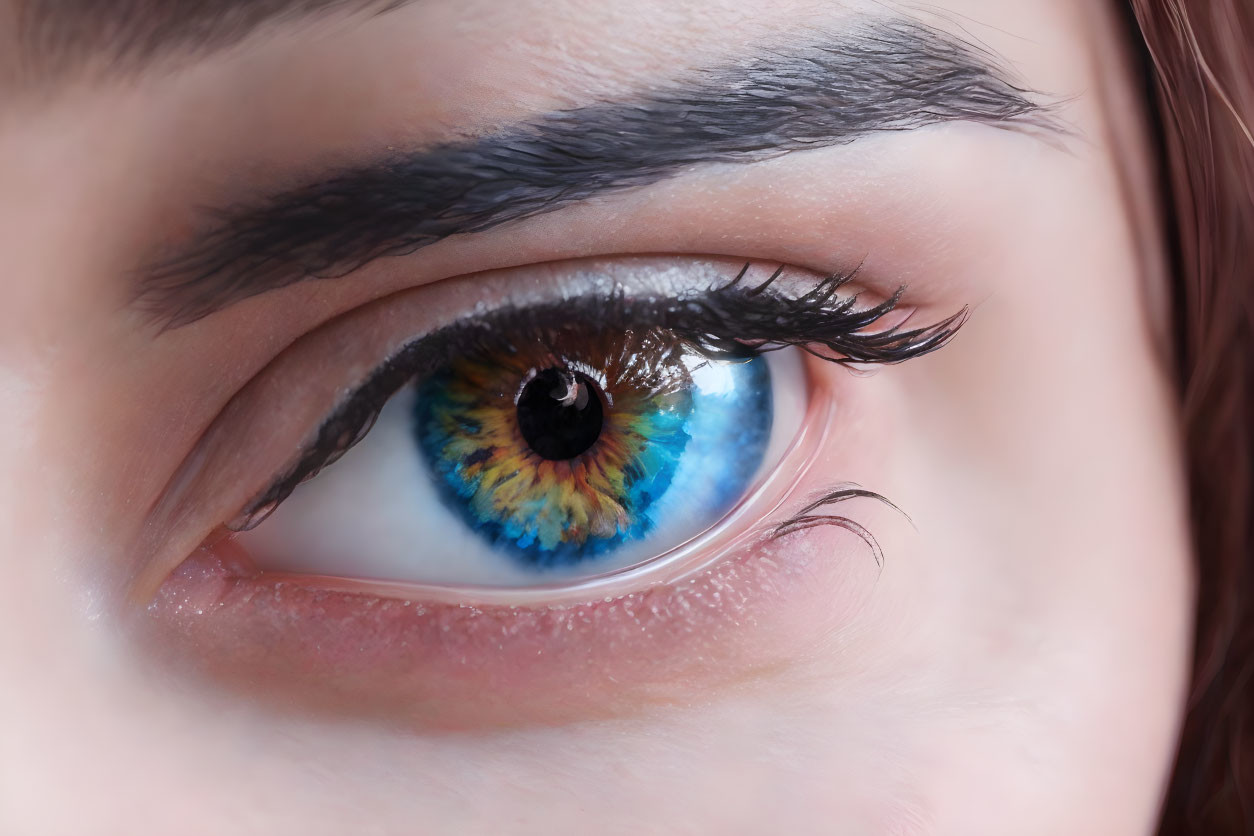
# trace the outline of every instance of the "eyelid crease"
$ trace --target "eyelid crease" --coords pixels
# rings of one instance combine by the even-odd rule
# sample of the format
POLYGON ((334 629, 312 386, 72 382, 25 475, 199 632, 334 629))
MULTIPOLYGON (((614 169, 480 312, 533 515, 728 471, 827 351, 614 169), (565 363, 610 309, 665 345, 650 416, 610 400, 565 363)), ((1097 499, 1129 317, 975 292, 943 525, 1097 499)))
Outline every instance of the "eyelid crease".
POLYGON ((746 288, 742 283, 751 265, 747 264, 726 284, 699 293, 638 299, 617 291, 609 299, 591 295, 549 303, 506 308, 460 320, 409 343, 375 369, 324 421, 299 460, 226 526, 233 531, 247 531, 264 521, 300 484, 313 478, 364 437, 386 401, 408 382, 431 373, 475 343, 491 342, 498 348, 510 348, 507 337, 513 329, 533 333, 545 327, 552 335, 576 323, 583 327, 631 329, 645 327, 674 335, 713 359, 745 359, 789 346, 801 348, 819 359, 840 364, 896 364, 937 350, 953 337, 969 315, 967 307, 933 325, 907 329, 899 325, 875 333, 866 330, 898 308, 905 287, 874 307, 858 310, 858 294, 837 298, 838 291, 854 280, 860 270, 829 275, 804 294, 788 297, 771 290, 785 269, 782 265, 765 282, 746 288))

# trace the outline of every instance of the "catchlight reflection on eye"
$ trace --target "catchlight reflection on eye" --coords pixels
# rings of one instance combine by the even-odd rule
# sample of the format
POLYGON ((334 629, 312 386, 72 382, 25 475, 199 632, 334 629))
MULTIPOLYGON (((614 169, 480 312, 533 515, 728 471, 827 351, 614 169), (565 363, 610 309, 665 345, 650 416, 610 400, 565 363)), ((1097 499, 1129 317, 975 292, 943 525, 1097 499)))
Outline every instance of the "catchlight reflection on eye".
POLYGON ((524 586, 596 576, 642 562, 670 550, 718 522, 780 457, 798 431, 806 399, 803 362, 796 348, 739 359, 713 359, 659 330, 588 336, 572 345, 524 344, 511 349, 468 353, 398 393, 384 408, 369 436, 339 462, 300 488, 263 524, 243 538, 262 569, 463 586, 524 586))

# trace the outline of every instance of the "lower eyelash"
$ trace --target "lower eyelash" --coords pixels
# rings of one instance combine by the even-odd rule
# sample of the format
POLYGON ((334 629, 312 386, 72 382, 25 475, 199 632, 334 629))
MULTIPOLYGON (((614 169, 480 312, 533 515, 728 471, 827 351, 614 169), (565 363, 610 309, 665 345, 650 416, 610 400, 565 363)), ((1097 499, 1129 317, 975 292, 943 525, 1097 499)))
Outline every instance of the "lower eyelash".
POLYGON ((850 484, 836 489, 809 503, 787 520, 779 524, 770 531, 768 539, 776 540, 795 533, 821 526, 832 526, 842 528, 862 539, 872 551, 876 564, 882 568, 884 560, 883 550, 874 536, 866 527, 845 516, 833 514, 815 514, 819 509, 857 498, 865 498, 879 501, 901 514, 909 521, 909 516, 896 505, 881 494, 850 484))

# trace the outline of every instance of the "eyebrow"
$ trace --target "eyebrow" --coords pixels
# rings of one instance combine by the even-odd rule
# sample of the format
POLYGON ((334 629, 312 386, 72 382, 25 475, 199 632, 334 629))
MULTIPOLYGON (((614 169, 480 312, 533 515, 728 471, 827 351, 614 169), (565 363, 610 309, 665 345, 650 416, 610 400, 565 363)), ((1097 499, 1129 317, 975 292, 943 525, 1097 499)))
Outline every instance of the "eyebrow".
POLYGON ((912 20, 877 17, 814 45, 763 50, 741 63, 706 69, 624 101, 602 103, 542 115, 476 139, 435 145, 350 166, 278 194, 206 211, 207 227, 176 250, 165 252, 140 271, 133 302, 169 329, 183 326, 249 298, 307 280, 340 278, 379 258, 409 254, 451 236, 477 232, 551 212, 592 197, 656 183, 702 164, 758 162, 792 152, 848 143, 872 133, 910 130, 945 122, 965 121, 1031 133, 1065 133, 1040 97, 1013 82, 995 56, 953 36, 912 20))

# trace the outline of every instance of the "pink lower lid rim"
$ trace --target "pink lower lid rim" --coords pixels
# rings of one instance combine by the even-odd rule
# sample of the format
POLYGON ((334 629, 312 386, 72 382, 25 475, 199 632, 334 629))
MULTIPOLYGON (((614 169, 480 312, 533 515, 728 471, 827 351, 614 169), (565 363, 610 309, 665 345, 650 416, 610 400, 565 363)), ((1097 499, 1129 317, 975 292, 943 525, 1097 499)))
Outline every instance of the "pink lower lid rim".
POLYGON ((186 561, 163 586, 148 611, 153 632, 172 659, 237 690, 244 689, 282 704, 338 713, 389 714, 421 726, 455 729, 501 724, 555 723, 616 714, 659 703, 687 704, 726 683, 753 680, 796 659, 810 657, 853 617, 873 582, 875 565, 860 540, 838 529, 814 529, 774 541, 759 540, 691 578, 593 602, 540 608, 423 603, 327 589, 248 571, 244 564, 208 550, 186 561))

